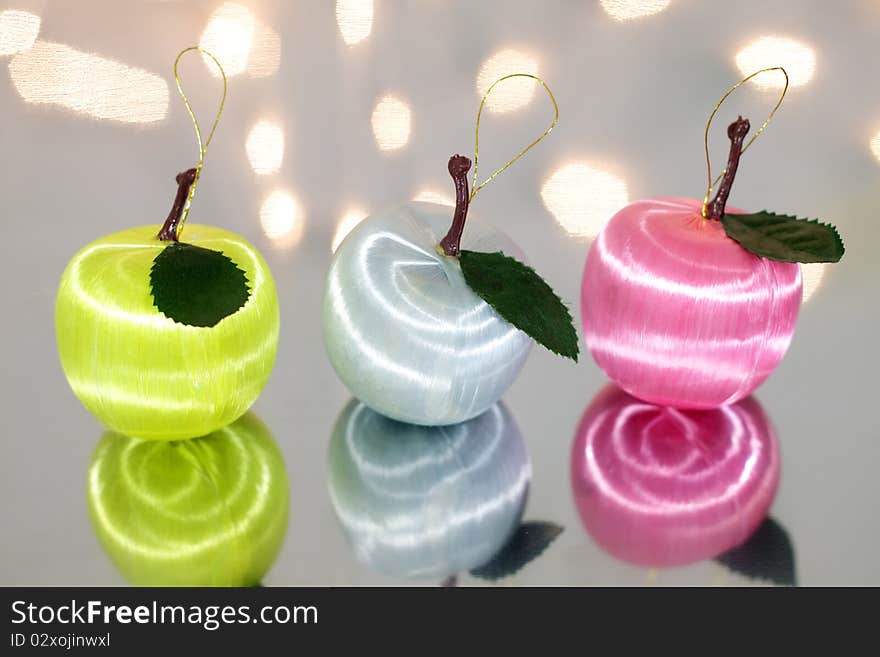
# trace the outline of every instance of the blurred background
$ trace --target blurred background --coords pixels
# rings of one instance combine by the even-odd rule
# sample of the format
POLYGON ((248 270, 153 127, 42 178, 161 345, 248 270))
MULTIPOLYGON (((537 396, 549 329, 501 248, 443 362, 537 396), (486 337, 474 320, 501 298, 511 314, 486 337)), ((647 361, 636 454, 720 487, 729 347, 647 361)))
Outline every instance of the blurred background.
MULTIPOLYGON (((877 414, 878 245, 880 241, 880 63, 876 51, 880 1, 565 0, 468 2, 456 0, 53 1, 1 0, 0 7, 0 150, 4 161, 0 187, 6 236, 0 260, 3 459, 0 468, 1 584, 101 585, 125 583, 98 542, 87 512, 86 482, 90 459, 104 431, 70 392, 56 357, 53 313, 56 285, 69 258, 96 237, 136 225, 163 223, 176 190, 174 175, 198 160, 193 129, 173 82, 172 64, 179 50, 198 43, 218 56, 230 78, 226 107, 206 161, 190 220, 231 229, 258 245, 276 276, 282 312, 282 333, 275 372, 253 411, 272 432, 287 469, 290 511, 284 544, 264 584, 403 584, 407 579, 379 574, 358 560, 339 524, 328 493, 327 450, 334 424, 350 398, 324 356, 319 321, 324 278, 333 250, 352 226, 372 212, 407 199, 453 203, 446 159, 455 152, 472 154, 474 123, 481 96, 492 81, 512 71, 541 75, 559 100, 560 124, 547 139, 480 193, 471 212, 506 229, 562 297, 576 303, 588 244, 615 211, 630 201, 653 196, 703 197, 706 182, 702 135, 709 112, 727 88, 758 68, 782 65, 790 72, 791 88, 775 119, 742 161, 731 204, 749 210, 770 209, 834 222, 848 249, 841 264, 805 266, 805 301, 794 343, 774 376, 755 394, 779 436, 782 476, 770 514, 789 536, 799 584, 879 584, 880 423, 877 414)), ((555 522, 566 529, 546 553, 504 583, 532 585, 732 584, 760 582, 709 560, 666 570, 629 565, 601 549, 581 524, 568 471, 578 419, 606 381, 587 354, 574 366, 537 348, 504 400, 525 441, 533 474, 524 518, 555 522)), ((481 129, 481 171, 488 174, 541 132, 553 115, 541 86, 514 79, 491 96, 481 129)), ((781 80, 769 73, 747 84, 722 107, 709 139, 714 168, 721 171, 727 151, 724 127, 739 113, 759 124, 777 101, 781 80)), ((211 124, 222 83, 197 53, 181 61, 180 76, 203 126, 211 124)))

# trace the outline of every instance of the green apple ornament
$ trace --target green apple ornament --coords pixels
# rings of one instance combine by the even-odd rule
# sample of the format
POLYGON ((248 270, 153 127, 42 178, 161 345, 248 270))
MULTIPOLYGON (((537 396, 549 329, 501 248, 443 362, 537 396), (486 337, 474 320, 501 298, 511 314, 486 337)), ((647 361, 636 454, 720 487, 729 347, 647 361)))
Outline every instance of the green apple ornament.
MULTIPOLYGON (((323 337, 330 362, 350 391, 370 408, 392 419, 424 426, 450 425, 477 417, 497 402, 518 375, 534 340, 558 354, 577 360, 577 336, 568 309, 548 285, 522 261, 522 251, 503 232, 474 221, 463 236, 469 205, 477 191, 547 135, 557 122, 555 118, 550 129, 468 194, 469 158, 454 154, 447 165, 456 187, 456 206, 451 218, 448 206, 425 203, 406 203, 366 218, 345 239, 336 252, 328 274, 323 310, 323 337)), ((478 113, 474 168, 476 182, 480 117, 478 113)))
POLYGON ((88 509, 96 535, 112 561, 129 583, 141 586, 257 586, 276 559, 286 534, 289 501, 286 471, 279 449, 268 428, 250 412, 231 425, 202 438, 176 442, 145 441, 108 432, 95 449, 87 476, 88 509))
MULTIPOLYGON (((153 440, 176 440, 203 436, 224 427, 243 415, 258 397, 268 379, 275 360, 279 331, 278 301, 272 275, 257 249, 242 237, 221 228, 192 224, 183 229, 208 147, 219 119, 219 113, 203 146, 200 130, 179 81, 176 67, 183 53, 201 49, 194 47, 182 51, 173 65, 178 87, 195 126, 200 156, 198 166, 177 175, 178 191, 165 225, 134 227, 99 239, 84 247, 71 260, 61 278, 56 304, 56 339, 62 367, 74 393, 91 413, 113 430, 126 435, 153 440)), ((223 99, 227 93, 225 73, 223 99)))

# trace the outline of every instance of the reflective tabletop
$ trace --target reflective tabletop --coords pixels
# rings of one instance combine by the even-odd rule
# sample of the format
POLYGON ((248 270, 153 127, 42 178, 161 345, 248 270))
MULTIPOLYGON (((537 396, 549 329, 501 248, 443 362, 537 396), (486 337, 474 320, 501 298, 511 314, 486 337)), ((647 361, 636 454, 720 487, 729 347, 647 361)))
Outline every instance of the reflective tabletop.
MULTIPOLYGON (((0 260, 3 441, 0 485, 2 585, 123 585, 127 583, 310 585, 879 585, 880 422, 876 414, 880 260, 872 254, 880 239, 880 99, 876 51, 880 6, 874 0, 743 2, 681 0, 517 2, 301 0, 79 2, 2 0, 0 11, 0 148, 5 164, 0 182, 6 238, 0 260), (638 401, 610 385, 582 343, 578 365, 535 347, 501 403, 462 425, 429 429, 388 420, 354 400, 329 363, 322 337, 322 301, 333 249, 360 218, 412 199, 450 204, 455 192, 445 166, 452 153, 472 153, 476 111, 488 83, 509 72, 537 72, 560 104, 560 124, 546 139, 478 194, 470 219, 501 228, 575 311, 588 247, 607 219, 629 201, 658 196, 702 197, 706 186, 703 133, 708 115, 724 91, 755 69, 782 63, 793 83, 774 120, 742 161, 731 203, 752 210, 767 208, 836 223, 848 248, 840 264, 804 266, 805 300, 791 347, 777 369, 750 399, 713 411, 671 411, 638 401), (176 189, 174 176, 197 161, 196 139, 170 70, 177 52, 200 40, 222 60, 230 78, 227 101, 199 183, 189 220, 237 232, 259 248, 274 275, 280 306, 280 340, 273 375, 248 415, 214 435, 183 444, 144 443, 110 433, 74 397, 58 361, 54 317, 57 286, 66 264, 81 247, 105 234, 164 221, 176 189), (556 538, 522 568, 505 568, 498 558, 513 560, 556 538), (199 474, 209 461, 215 490, 200 490, 199 474), (489 578, 486 562, 502 569, 489 578)), ((480 131, 481 180, 541 133, 553 114, 541 87, 513 80, 488 106, 480 131)), ((722 106, 709 141, 715 171, 728 151, 723 127, 740 113, 760 125, 781 91, 771 79, 745 85, 722 106)), ((196 55, 181 62, 181 79, 204 126, 215 108, 221 84, 196 55)))

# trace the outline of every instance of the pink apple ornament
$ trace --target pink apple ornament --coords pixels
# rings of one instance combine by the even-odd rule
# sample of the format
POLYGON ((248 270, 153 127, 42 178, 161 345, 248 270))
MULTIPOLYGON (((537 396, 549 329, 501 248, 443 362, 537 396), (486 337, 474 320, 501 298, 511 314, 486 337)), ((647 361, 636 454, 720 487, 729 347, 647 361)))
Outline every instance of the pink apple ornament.
POLYGON ((833 226, 765 212, 748 215, 739 210, 724 211, 750 122, 741 117, 727 128, 731 146, 727 168, 714 199, 707 203, 681 198, 646 199, 626 206, 610 219, 590 248, 582 277, 581 306, 584 336, 592 356, 608 377, 631 395, 659 405, 706 410, 733 403, 748 396, 769 377, 786 352, 793 335, 803 292, 799 262, 836 262, 843 255, 843 244, 833 226))

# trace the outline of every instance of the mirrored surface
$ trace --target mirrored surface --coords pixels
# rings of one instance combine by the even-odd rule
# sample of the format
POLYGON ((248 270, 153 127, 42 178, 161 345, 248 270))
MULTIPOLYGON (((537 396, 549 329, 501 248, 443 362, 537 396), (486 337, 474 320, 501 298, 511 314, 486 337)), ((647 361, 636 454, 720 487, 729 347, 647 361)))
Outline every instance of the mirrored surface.
POLYGON ((287 531, 289 499, 286 472, 278 447, 267 428, 250 412, 227 427, 204 437, 182 441, 146 441, 107 431, 96 448, 86 475, 86 491, 89 513, 95 534, 111 561, 131 584, 146 586, 250 586, 258 584, 277 557, 287 531))
POLYGON ((507 544, 519 525, 527 501, 531 468, 525 444, 513 417, 503 405, 495 405, 474 419, 452 426, 434 427, 405 424, 380 415, 354 399, 343 410, 336 422, 328 451, 328 489, 335 512, 358 559, 379 573, 414 580, 441 580, 484 566, 507 544))
MULTIPOLYGON (((703 197, 706 176, 701 141, 707 116, 722 93, 754 67, 785 64, 793 85, 772 123, 743 159, 730 203, 746 210, 770 209, 835 222, 848 248, 841 264, 804 266, 805 298, 792 344, 778 368, 753 396, 772 424, 779 452, 779 483, 765 522, 745 545, 719 555, 715 547, 674 566, 625 560, 608 552, 583 526, 570 476, 573 437, 586 408, 608 382, 584 349, 577 366, 536 347, 502 400, 522 436, 532 475, 524 520, 552 521, 565 529, 543 553, 502 583, 529 585, 879 584, 880 423, 876 410, 880 300, 875 245, 880 243, 880 90, 874 70, 880 6, 875 0, 744 2, 678 0, 663 2, 564 1, 495 3, 297 0, 176 1, 2 0, 0 9, 0 151, 5 163, 0 181, 5 238, 0 259, 3 450, 0 466, 2 584, 119 585, 146 577, 151 565, 123 566, 100 526, 111 526, 128 547, 144 542, 117 520, 93 527, 88 496, 96 462, 141 452, 111 439, 71 392, 57 357, 54 314, 57 285, 70 258, 89 241, 131 227, 163 223, 176 191, 174 175, 196 164, 197 152, 191 124, 174 86, 171 68, 177 51, 198 41, 217 51, 230 76, 227 103, 202 174, 189 221, 234 231, 258 247, 272 271, 279 295, 281 326, 276 366, 252 411, 271 436, 284 470, 289 511, 277 557, 264 559, 264 585, 432 584, 360 561, 331 502, 328 454, 337 418, 351 397, 325 356, 320 315, 327 270, 343 235, 365 216, 414 198, 448 204, 455 195, 445 164, 452 153, 472 153, 476 109, 488 82, 513 68, 535 71, 549 83, 560 105, 560 123, 548 138, 478 194, 470 213, 504 231, 565 300, 576 307, 587 248, 610 215, 628 201, 657 196, 703 197)), ((541 133, 552 111, 539 87, 513 83, 487 107, 481 130, 481 179, 541 133)), ((722 127, 739 113, 759 124, 780 92, 774 81, 747 84, 723 106, 709 141, 715 170, 728 152, 722 127)), ((181 78, 204 127, 216 107, 220 83, 199 55, 181 62, 181 78)), ((145 470, 124 481, 120 465, 99 478, 139 498, 169 495, 145 470)), ((247 450, 228 452, 228 481, 247 476, 247 450)), ((154 530, 166 548, 183 540, 154 530)), ((465 502, 451 497, 446 515, 465 502)))
POLYGON ((577 429, 571 455, 572 492, 585 530, 608 553, 624 561, 645 566, 668 567, 698 562, 716 556, 743 544, 763 521, 775 496, 780 476, 779 448, 773 429, 761 406, 752 398, 714 410, 682 410, 659 406, 636 399, 611 384, 602 390, 586 409, 577 429))

